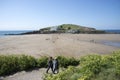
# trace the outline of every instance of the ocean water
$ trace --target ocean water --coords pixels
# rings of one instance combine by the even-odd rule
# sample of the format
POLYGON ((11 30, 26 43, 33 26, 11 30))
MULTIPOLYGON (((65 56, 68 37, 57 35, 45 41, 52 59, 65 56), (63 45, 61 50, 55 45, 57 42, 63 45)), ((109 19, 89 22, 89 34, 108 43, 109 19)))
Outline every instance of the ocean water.
POLYGON ((110 33, 113 33, 120 34, 120 30, 119 29, 117 30, 103 30, 110 33))
POLYGON ((17 31, 13 30, 15 31, 0 31, 0 37, 9 36, 11 35, 5 35, 8 34, 18 34, 28 32, 33 30, 15 30, 17 31))

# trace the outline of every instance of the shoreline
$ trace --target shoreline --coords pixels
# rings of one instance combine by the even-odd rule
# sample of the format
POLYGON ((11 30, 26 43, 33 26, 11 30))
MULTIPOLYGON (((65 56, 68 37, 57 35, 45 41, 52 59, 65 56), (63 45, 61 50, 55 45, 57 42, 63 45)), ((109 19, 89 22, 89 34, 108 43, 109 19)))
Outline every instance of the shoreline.
POLYGON ((31 35, 21 35, 7 36, 0 38, 0 54, 6 54, 4 55, 15 54, 23 54, 30 55, 35 57, 46 56, 53 56, 53 57, 57 56, 61 56, 78 57, 89 54, 106 54, 114 52, 112 51, 120 50, 120 47, 116 47, 109 45, 107 45, 99 42, 103 41, 118 42, 120 43, 120 34, 33 34, 31 35))

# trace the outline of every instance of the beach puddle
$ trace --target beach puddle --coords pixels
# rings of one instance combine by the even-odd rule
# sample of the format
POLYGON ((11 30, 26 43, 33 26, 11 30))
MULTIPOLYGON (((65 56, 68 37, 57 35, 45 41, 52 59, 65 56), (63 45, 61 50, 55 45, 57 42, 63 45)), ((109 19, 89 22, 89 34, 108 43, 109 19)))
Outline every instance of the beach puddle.
POLYGON ((100 43, 107 45, 116 47, 120 47, 120 42, 116 42, 108 41, 103 41, 100 43))

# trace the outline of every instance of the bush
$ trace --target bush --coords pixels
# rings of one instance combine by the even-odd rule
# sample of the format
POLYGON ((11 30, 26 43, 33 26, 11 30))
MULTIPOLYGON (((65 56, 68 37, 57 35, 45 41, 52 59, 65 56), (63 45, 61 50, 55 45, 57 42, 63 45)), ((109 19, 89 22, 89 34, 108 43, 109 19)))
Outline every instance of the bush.
POLYGON ((94 73, 95 74, 99 73, 101 68, 103 64, 102 63, 102 59, 100 55, 90 55, 86 56, 80 59, 81 64, 84 68, 85 70, 89 70, 89 71, 94 73))
POLYGON ((47 64, 48 58, 44 56, 44 57, 39 58, 37 61, 37 67, 41 68, 46 67, 47 67, 47 64))
POLYGON ((1 55, 0 58, 0 75, 7 75, 11 73, 16 72, 19 70, 18 63, 18 58, 14 56, 7 56, 1 55))
POLYGON ((115 53, 114 51, 111 57, 111 58, 113 61, 112 60, 112 65, 115 66, 115 70, 117 75, 120 76, 120 51, 115 51, 115 53))
POLYGON ((1 55, 0 58, 0 76, 4 75, 8 75, 12 73, 14 73, 18 71, 24 70, 28 70, 36 67, 37 65, 37 61, 34 57, 23 55, 19 56, 21 55, 17 56, 18 55, 12 55, 4 56, 6 55, 1 55))
POLYGON ((30 56, 23 55, 19 57, 18 58, 18 62, 19 66, 18 64, 20 70, 28 70, 36 67, 37 65, 37 61, 34 57, 30 56))
POLYGON ((69 66, 75 66, 79 65, 79 60, 74 58, 67 58, 63 56, 58 56, 57 58, 59 62, 61 68, 62 67, 67 68, 69 66))

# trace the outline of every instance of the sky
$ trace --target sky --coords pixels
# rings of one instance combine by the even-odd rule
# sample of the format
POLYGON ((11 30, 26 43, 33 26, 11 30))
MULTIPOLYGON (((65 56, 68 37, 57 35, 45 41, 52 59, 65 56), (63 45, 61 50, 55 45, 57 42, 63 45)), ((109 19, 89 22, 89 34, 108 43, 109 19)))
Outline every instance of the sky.
POLYGON ((50 26, 55 26, 63 24, 75 24, 84 26, 91 27, 98 29, 120 29, 120 0, 0 0, 0 30, 38 30, 41 28, 47 27, 50 26))

